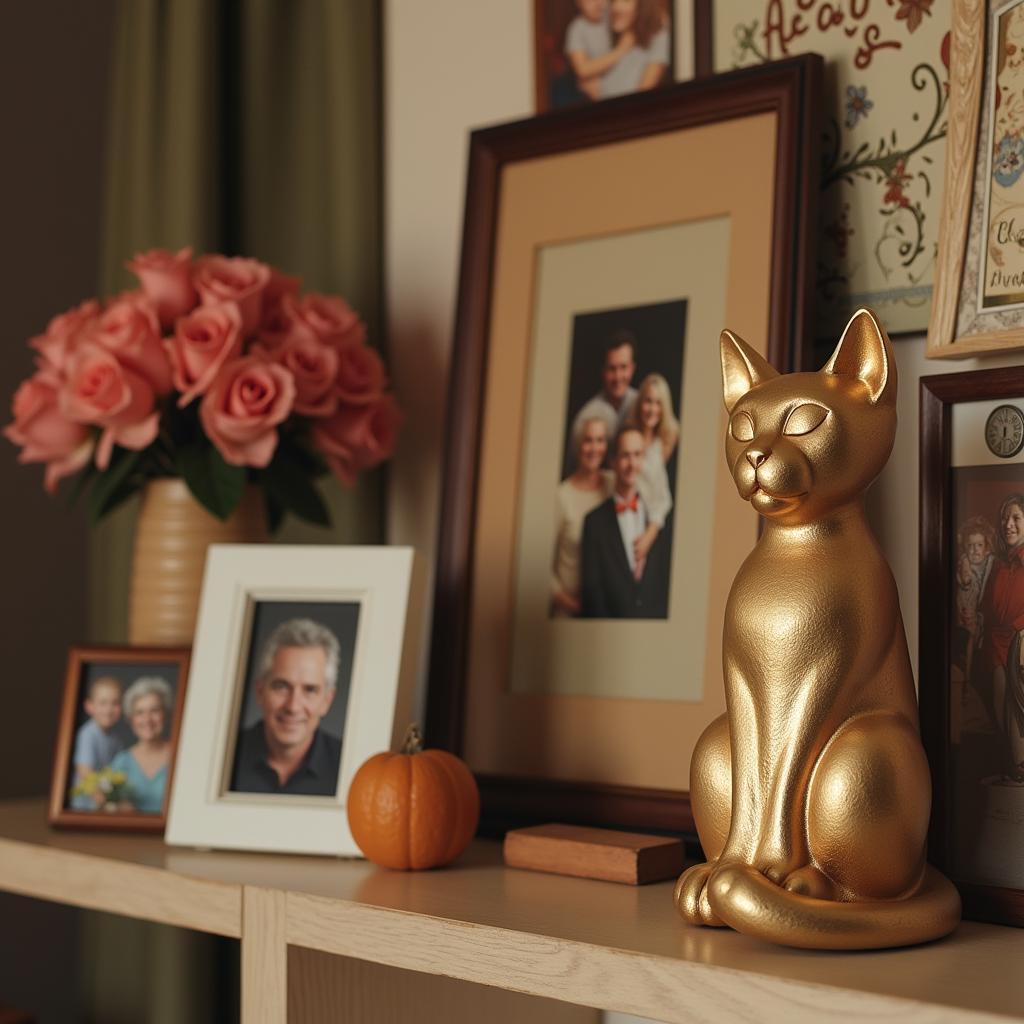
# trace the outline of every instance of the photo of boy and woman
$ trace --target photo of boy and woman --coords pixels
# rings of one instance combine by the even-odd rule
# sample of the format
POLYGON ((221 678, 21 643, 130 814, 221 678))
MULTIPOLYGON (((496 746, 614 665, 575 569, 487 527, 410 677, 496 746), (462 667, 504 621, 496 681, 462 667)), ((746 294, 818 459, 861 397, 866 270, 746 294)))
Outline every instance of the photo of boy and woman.
POLYGON ((555 109, 651 89, 673 81, 672 40, 672 9, 668 0, 545 0, 538 6, 537 47, 539 106, 543 109, 555 109))
POLYGON ((171 738, 181 667, 174 662, 94 662, 83 664, 77 701, 64 809, 80 813, 105 813, 159 816, 163 814, 173 754, 171 738))
POLYGON ((551 618, 596 618, 667 619, 680 425, 679 417, 686 318, 685 300, 576 315, 574 322, 562 474, 555 491, 556 532, 552 566, 550 613, 551 618))
POLYGON ((950 738, 953 769, 953 812, 958 821, 952 832, 961 847, 955 852, 961 874, 978 881, 1020 887, 1024 882, 1024 596, 1024 469, 1018 464, 958 467, 953 470, 954 515, 951 542, 951 677, 949 681, 950 738))

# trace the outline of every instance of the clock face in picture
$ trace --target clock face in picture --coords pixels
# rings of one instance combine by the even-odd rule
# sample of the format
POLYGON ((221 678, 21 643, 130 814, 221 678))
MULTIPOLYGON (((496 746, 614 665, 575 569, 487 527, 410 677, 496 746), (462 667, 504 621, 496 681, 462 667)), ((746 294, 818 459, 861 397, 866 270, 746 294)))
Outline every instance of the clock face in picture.
POLYGON ((1024 412, 1012 405, 1001 405, 992 411, 986 422, 985 433, 986 442, 992 453, 1003 458, 1010 458, 1019 453, 1024 446, 1024 412))

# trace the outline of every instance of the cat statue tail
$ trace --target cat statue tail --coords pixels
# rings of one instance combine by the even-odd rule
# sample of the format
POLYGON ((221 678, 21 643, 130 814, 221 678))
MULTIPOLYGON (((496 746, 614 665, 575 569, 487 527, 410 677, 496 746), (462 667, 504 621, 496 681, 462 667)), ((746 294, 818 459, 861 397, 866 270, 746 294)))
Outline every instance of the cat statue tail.
POLYGON ((960 921, 961 907, 959 894, 953 884, 935 869, 927 867, 918 890, 908 897, 889 901, 842 902, 815 898, 789 891, 747 865, 727 865, 715 871, 709 883, 707 895, 711 908, 723 923, 744 934, 779 944, 808 949, 851 950, 907 946, 938 939, 952 932, 960 921))

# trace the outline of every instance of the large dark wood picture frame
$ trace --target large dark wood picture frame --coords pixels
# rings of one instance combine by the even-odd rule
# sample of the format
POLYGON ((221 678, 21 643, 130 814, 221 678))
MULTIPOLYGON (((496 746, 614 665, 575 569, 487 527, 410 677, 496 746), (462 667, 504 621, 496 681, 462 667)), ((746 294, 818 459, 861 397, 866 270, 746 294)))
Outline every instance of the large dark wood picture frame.
POLYGON ((929 838, 929 859, 950 876, 962 894, 965 916, 1024 927, 1024 890, 972 883, 958 877, 953 855, 954 839, 951 803, 954 784, 951 733, 951 665, 953 641, 950 616, 955 570, 952 547, 954 507, 952 481, 953 407, 962 403, 1013 400, 1024 407, 1024 366, 921 377, 920 383, 920 490, 919 699, 922 736, 932 775, 933 801, 929 838))
MULTIPOLYGON (((462 754, 466 738, 467 658, 474 595, 471 584, 492 305, 495 289, 495 249, 504 173, 523 162, 764 114, 775 116, 775 175, 772 187, 771 264, 766 335, 768 356, 781 371, 803 368, 810 354, 817 191, 821 58, 810 55, 577 109, 475 131, 471 135, 456 328, 453 348, 426 725, 428 743, 462 754)), ((676 830, 693 829, 688 794, 683 791, 477 773, 483 800, 483 830, 493 832, 521 824, 545 820, 676 830)), ((720 324, 707 342, 716 345, 720 324)))
POLYGON ((190 648, 112 645, 108 646, 73 646, 69 652, 55 751, 48 818, 51 825, 68 828, 113 831, 164 833, 172 787, 190 660, 190 648), (162 810, 159 814, 122 811, 112 813, 78 810, 69 807, 67 798, 71 780, 76 721, 82 701, 82 685, 85 668, 94 663, 116 667, 128 664, 176 666, 177 683, 168 727, 170 750, 162 810))

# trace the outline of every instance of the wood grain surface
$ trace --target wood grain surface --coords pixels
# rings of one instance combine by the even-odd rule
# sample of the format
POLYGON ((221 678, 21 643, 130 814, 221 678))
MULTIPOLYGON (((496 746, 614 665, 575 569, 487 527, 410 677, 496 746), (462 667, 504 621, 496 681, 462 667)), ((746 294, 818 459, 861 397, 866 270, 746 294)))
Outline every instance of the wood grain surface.
POLYGON ((510 867, 636 885, 676 878, 682 870, 685 854, 682 842, 678 839, 611 830, 559 824, 549 824, 508 831, 503 844, 504 863, 510 867))
MULTIPOLYGON (((671 907, 671 882, 635 887, 504 868, 498 842, 476 841, 452 867, 426 872, 389 872, 359 860, 200 851, 165 847, 158 837, 55 831, 46 826, 46 802, 39 799, 0 802, 0 888, 21 894, 234 936, 265 919, 279 935, 281 895, 285 896, 285 936, 290 945, 412 971, 666 1021, 813 1021, 849 1019, 937 1024, 1019 1018, 1024 1004, 1024 932, 999 926, 965 923, 946 941, 909 949, 846 954, 781 949, 725 930, 688 928, 671 907), (272 906, 242 915, 242 891, 273 890, 272 906)), ((283 971, 280 938, 272 938, 260 954, 283 971)))

